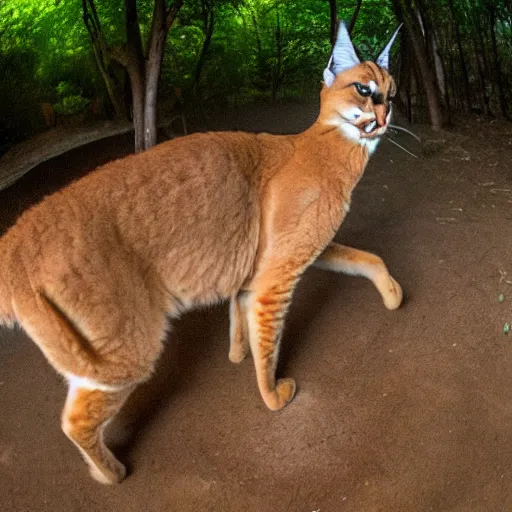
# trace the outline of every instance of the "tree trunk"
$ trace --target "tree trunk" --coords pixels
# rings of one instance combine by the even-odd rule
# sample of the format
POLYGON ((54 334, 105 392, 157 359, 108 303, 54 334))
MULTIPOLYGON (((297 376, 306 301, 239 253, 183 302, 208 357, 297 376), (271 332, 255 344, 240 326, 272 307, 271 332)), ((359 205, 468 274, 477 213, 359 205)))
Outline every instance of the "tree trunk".
POLYGON ((265 58, 264 58, 262 41, 260 33, 260 30, 256 14, 252 8, 250 8, 250 16, 253 26, 255 34, 256 40, 257 54, 256 52, 257 72, 260 77, 264 74, 265 64, 265 58))
POLYGON ((456 110, 461 106, 461 102, 460 97, 458 83, 456 79, 455 67, 453 59, 453 55, 450 52, 448 59, 449 73, 450 79, 451 77, 450 83, 452 94, 453 101, 456 110))
POLYGON ((351 34, 353 30, 359 14, 360 9, 362 4, 362 0, 358 0, 355 9, 348 26, 348 30, 349 34, 351 34))
POLYGON ((166 9, 165 0, 155 0, 151 30, 146 61, 144 116, 144 135, 145 149, 148 149, 156 144, 157 140, 157 110, 158 84, 160 75, 163 56, 168 31, 174 21, 179 10, 183 4, 183 0, 176 0, 168 11, 166 9))
POLYGON ((461 41, 460 30, 459 32, 458 22, 454 7, 453 0, 449 0, 449 5, 454 29, 454 33, 457 45, 459 57, 460 69, 462 74, 462 78, 464 97, 464 103, 466 107, 466 111, 469 112, 471 111, 471 98, 468 72, 465 59, 461 41))
POLYGON ((436 130, 440 129, 443 124, 443 110, 439 99, 438 88, 435 84, 434 80, 434 76, 428 64, 427 56, 425 50, 415 34, 411 34, 411 37, 419 69, 421 74, 422 84, 425 89, 426 96, 432 128, 436 130))
POLYGON ((161 69, 161 65, 167 33, 165 21, 165 0, 155 0, 146 64, 144 112, 144 147, 147 149, 155 145, 157 141, 157 109, 158 83, 161 69))
POLYGON ((486 83, 485 76, 482 64, 480 58, 480 52, 477 45, 476 40, 474 43, 475 61, 476 61, 479 80, 480 100, 482 111, 485 116, 492 116, 489 103, 489 98, 486 89, 486 83))
POLYGON ((250 14, 251 20, 254 28, 256 39, 257 50, 257 54, 258 58, 262 56, 262 44, 259 27, 257 19, 253 9, 251 7, 250 14))
POLYGON ((185 0, 174 0, 171 6, 166 10, 166 0, 155 0, 152 23, 146 61, 144 58, 136 0, 125 0, 126 30, 127 43, 123 45, 118 45, 108 48, 105 43, 93 0, 82 0, 84 20, 93 42, 93 48, 99 52, 98 64, 101 70, 106 69, 105 62, 109 62, 112 57, 126 69, 129 77, 132 95, 132 105, 135 136, 135 152, 150 148, 157 143, 157 102, 158 84, 165 45, 168 32, 185 0))
POLYGON ((198 60, 194 76, 194 88, 198 97, 199 95, 199 84, 207 53, 209 49, 214 29, 215 16, 214 5, 206 0, 202 0, 203 30, 205 35, 199 59, 198 60))
POLYGON ((135 152, 140 152, 145 149, 144 110, 145 89, 144 76, 138 64, 131 53, 131 57, 126 67, 130 81, 132 105, 132 112, 134 128, 135 144, 135 152))
POLYGON ((424 88, 425 92, 431 125, 434 130, 440 129, 443 124, 443 109, 439 94, 439 89, 435 81, 435 76, 429 62, 425 41, 422 36, 421 30, 417 20, 409 4, 406 0, 393 0, 393 2, 399 18, 403 19, 412 44, 419 70, 421 74, 421 84, 424 88))
POLYGON ((276 28, 275 32, 276 50, 276 61, 273 72, 272 89, 272 102, 275 102, 282 78, 281 74, 282 62, 282 43, 281 26, 279 12, 278 8, 276 6, 276 28))
POLYGON ((410 46, 408 41, 406 32, 402 31, 400 35, 400 56, 398 73, 397 74, 399 86, 399 93, 396 100, 399 104, 398 106, 404 110, 409 123, 412 123, 412 118, 413 114, 412 109, 412 100, 411 93, 412 81, 413 65, 411 61, 410 50, 410 46), (405 95, 405 101, 403 98, 405 95))
POLYGON ((439 48, 437 36, 435 32, 431 30, 430 34, 431 40, 431 49, 433 62, 433 66, 435 71, 436 81, 438 85, 442 97, 446 97, 447 92, 446 87, 446 82, 445 78, 446 76, 443 62, 439 48))
POLYGON ((416 15, 425 43, 425 48, 429 66, 432 70, 435 84, 438 86, 440 94, 443 99, 446 95, 445 76, 443 62, 439 50, 438 37, 437 32, 432 21, 431 14, 425 0, 416 0, 417 9, 416 11, 416 15))
POLYGON ((490 79, 489 71, 490 67, 487 56, 487 50, 485 42, 483 35, 485 30, 482 28, 481 21, 479 14, 477 11, 477 5, 473 4, 472 7, 475 11, 474 20, 475 30, 479 45, 481 49, 481 54, 483 66, 483 70, 486 77, 490 79))
POLYGON ((104 59, 101 55, 101 53, 97 46, 93 44, 93 50, 97 64, 104 82, 105 87, 112 106, 114 111, 114 118, 119 119, 127 116, 121 99, 119 89, 114 78, 107 68, 104 65, 104 59))
POLYGON ((144 61, 142 44, 136 2, 136 0, 125 0, 126 16, 127 51, 128 55, 125 65, 130 80, 132 99, 132 110, 135 140, 135 152, 139 152, 143 151, 145 147, 144 138, 144 93, 145 89, 144 78, 144 61))
POLYGON ((493 60, 498 88, 499 96, 499 101, 502 114, 507 120, 510 120, 507 109, 507 104, 505 91, 505 87, 508 87, 506 83, 506 78, 502 74, 499 55, 497 45, 495 28, 496 22, 496 13, 494 5, 491 5, 491 2, 488 2, 489 19, 491 31, 491 40, 493 56, 493 60))
MULTIPOLYGON (((441 54, 438 53, 437 56, 441 70, 443 79, 443 97, 445 106, 445 110, 446 124, 451 125, 452 121, 452 109, 450 93, 449 88, 449 83, 447 74, 446 69, 445 61, 441 58, 441 54)), ((444 55, 447 55, 449 52, 448 48, 445 47, 444 55)))
POLYGON ((337 9, 336 0, 329 0, 330 16, 330 41, 332 46, 334 46, 336 40, 337 30, 337 9))
POLYGON ((473 2, 469 2, 469 8, 473 10, 473 30, 476 37, 473 39, 479 78, 481 97, 484 114, 487 116, 492 116, 493 114, 490 107, 490 98, 487 92, 487 84, 493 81, 489 74, 489 67, 487 57, 487 51, 482 29, 480 16, 477 7, 473 2))
POLYGON ((104 40, 100 22, 97 13, 95 5, 93 0, 82 0, 82 17, 91 39, 94 54, 97 64, 114 111, 115 118, 122 118, 127 116, 124 109, 119 85, 111 68, 110 57, 104 40))

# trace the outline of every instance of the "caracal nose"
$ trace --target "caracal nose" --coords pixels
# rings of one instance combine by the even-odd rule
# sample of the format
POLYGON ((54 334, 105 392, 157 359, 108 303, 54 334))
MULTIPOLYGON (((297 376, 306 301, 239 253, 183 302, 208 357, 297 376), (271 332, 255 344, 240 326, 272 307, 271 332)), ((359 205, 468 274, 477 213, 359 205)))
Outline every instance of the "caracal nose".
POLYGON ((377 124, 379 127, 383 127, 387 125, 386 124, 387 110, 385 105, 379 105, 375 106, 375 112, 377 124))

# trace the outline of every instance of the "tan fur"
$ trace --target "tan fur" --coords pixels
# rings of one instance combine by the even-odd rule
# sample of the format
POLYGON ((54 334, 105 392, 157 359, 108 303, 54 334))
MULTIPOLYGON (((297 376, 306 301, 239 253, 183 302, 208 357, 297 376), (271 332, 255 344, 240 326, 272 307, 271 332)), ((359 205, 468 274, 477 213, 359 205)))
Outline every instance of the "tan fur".
POLYGON ((373 63, 364 63, 338 76, 333 86, 322 90, 320 115, 316 123, 300 135, 281 136, 229 132, 197 134, 167 142, 148 151, 107 164, 23 214, 14 227, 1 239, 0 316, 6 323, 17 321, 34 340, 57 371, 69 379, 70 389, 62 420, 64 431, 81 450, 95 478, 107 484, 123 479, 125 470, 103 443, 102 430, 137 384, 151 377, 167 328, 166 315, 176 316, 192 307, 232 298, 230 360, 240 362, 251 348, 260 392, 269 409, 278 410, 291 401, 296 389, 293 379, 275 379, 278 350, 285 315, 298 279, 311 263, 331 270, 360 274, 372 280, 390 310, 399 306, 403 293, 378 256, 330 243, 349 207, 352 190, 362 175, 370 153, 366 144, 348 139, 340 127, 345 109, 358 106, 365 114, 352 124, 360 127, 375 117, 383 125, 375 135, 385 133, 386 105, 373 105, 371 99, 358 96, 350 82, 374 80, 386 97, 394 87, 391 77, 373 63))

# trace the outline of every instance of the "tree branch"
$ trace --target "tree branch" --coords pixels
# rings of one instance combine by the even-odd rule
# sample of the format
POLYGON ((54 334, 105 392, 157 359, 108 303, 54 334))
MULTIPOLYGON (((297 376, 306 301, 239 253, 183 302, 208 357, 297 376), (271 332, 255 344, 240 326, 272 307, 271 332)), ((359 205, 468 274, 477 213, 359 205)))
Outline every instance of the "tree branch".
POLYGON ((169 30, 172 25, 173 24, 178 13, 184 2, 184 0, 175 0, 171 6, 166 10, 165 15, 165 22, 167 30, 169 30))
POLYGON ((131 47, 142 70, 143 62, 143 52, 140 28, 138 17, 137 6, 136 0, 125 0, 126 18, 126 27, 127 43, 129 47, 131 47))
POLYGON ((357 19, 359 14, 360 9, 362 4, 362 0, 358 0, 358 2, 355 9, 348 26, 348 30, 349 34, 351 34, 355 25, 357 19))
POLYGON ((130 60, 129 55, 128 46, 125 44, 112 45, 114 46, 109 47, 108 51, 110 56, 116 61, 124 67, 127 68, 129 65, 130 60))
POLYGON ((334 45, 336 40, 337 24, 337 9, 336 0, 329 0, 330 16, 330 39, 331 45, 335 46, 334 45))

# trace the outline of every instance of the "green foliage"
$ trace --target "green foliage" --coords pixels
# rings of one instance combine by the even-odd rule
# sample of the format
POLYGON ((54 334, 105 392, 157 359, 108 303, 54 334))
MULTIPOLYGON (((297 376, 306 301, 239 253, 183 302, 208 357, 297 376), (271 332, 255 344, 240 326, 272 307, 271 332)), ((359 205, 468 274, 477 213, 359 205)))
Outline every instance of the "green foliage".
POLYGON ((54 104, 54 109, 57 114, 64 115, 71 115, 79 113, 84 111, 89 105, 91 101, 79 95, 67 95, 69 96, 64 96, 62 100, 54 104))
MULTIPOLYGON (((237 103, 259 99, 316 96, 321 86, 322 71, 329 57, 330 12, 328 0, 186 0, 168 35, 160 86, 161 99, 175 98, 178 88, 187 97, 216 104, 237 103), (210 46, 205 56, 199 85, 194 82, 205 39, 205 9, 213 14, 214 30, 210 46)), ((42 124, 39 103, 51 102, 59 113, 80 112, 92 98, 106 99, 107 94, 93 54, 90 38, 82 19, 81 0, 0 0, 0 76, 1 98, 0 141, 25 136, 42 124)), ((484 69, 486 86, 491 97, 491 105, 496 111, 497 71, 493 58, 490 19, 491 8, 496 19, 495 30, 498 48, 498 62, 505 85, 512 80, 512 18, 507 0, 454 0, 456 21, 468 67, 470 84, 473 94, 479 86, 479 71, 474 42, 485 49, 478 56, 484 69)), ((397 25, 394 7, 403 0, 364 0, 352 36, 362 58, 374 58, 397 25)), ((450 77, 454 90, 459 86, 458 50, 453 37, 454 25, 448 0, 426 1, 414 0, 411 5, 423 6, 435 26, 444 63, 454 63, 454 74, 450 77)), ((126 40, 123 0, 94 0, 107 46, 123 44, 126 40)), ((153 0, 137 0, 138 14, 143 44, 147 45, 152 20, 153 0)), ((356 1, 338 0, 338 17, 349 21, 356 1)), ((122 70, 118 67, 116 72, 122 82, 122 70)), ((407 72, 413 74, 413 66, 407 72)))
MULTIPOLYGON (((210 49, 202 76, 202 89, 203 99, 217 99, 222 96, 238 103, 249 99, 268 98, 277 81, 279 95, 283 97, 316 95, 320 88, 323 70, 329 57, 330 49, 329 37, 330 23, 328 3, 324 0, 247 0, 239 2, 215 1, 215 28, 210 49), (278 15, 280 33, 278 42, 278 15), (278 57, 278 44, 282 53, 278 57)), ((164 63, 164 89, 171 90, 176 87, 189 90, 193 87, 194 67, 199 57, 204 38, 198 6, 200 2, 189 2, 184 5, 177 24, 170 31, 164 63)), ((371 0, 363 3, 354 35, 354 39, 364 57, 374 57, 396 27, 396 22, 391 7, 371 0)), ((340 2, 339 16, 347 20, 351 18, 353 5, 343 7, 344 2, 340 2)))
POLYGON ((79 91, 79 89, 76 84, 72 83, 68 81, 60 81, 56 87, 56 91, 59 96, 60 97, 64 97, 72 95, 76 95, 79 91))

